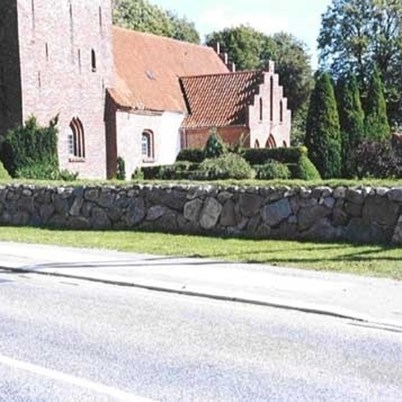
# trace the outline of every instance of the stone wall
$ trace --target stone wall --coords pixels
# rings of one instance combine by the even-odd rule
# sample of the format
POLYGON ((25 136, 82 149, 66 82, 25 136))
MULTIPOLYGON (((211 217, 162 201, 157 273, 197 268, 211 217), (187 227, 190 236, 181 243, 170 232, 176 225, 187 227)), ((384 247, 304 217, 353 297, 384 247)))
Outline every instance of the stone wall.
POLYGON ((266 238, 324 240, 341 240, 371 243, 391 243, 402 245, 402 188, 339 188, 318 187, 313 189, 299 188, 252 188, 182 185, 137 185, 117 187, 111 186, 65 187, 37 187, 26 185, 0 186, 0 225, 27 225, 76 229, 106 229, 155 230, 178 233, 198 233, 266 238))

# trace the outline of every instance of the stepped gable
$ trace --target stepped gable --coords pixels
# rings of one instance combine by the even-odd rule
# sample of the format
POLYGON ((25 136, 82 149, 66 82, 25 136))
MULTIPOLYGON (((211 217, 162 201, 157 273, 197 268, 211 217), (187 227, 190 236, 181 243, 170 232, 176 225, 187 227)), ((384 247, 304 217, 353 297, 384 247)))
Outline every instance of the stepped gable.
POLYGON ((245 71, 226 74, 218 74, 199 76, 185 77, 181 78, 182 89, 184 93, 189 113, 183 124, 183 128, 221 127, 247 124, 247 106, 253 103, 254 96, 259 90, 259 85, 264 81, 264 72, 259 70, 254 71, 245 71))
POLYGON ((212 48, 145 33, 133 31, 118 27, 113 27, 113 46, 115 69, 115 87, 110 92, 115 102, 122 108, 157 111, 186 112, 186 107, 179 81, 179 77, 184 76, 223 73, 229 72, 226 66, 212 48))

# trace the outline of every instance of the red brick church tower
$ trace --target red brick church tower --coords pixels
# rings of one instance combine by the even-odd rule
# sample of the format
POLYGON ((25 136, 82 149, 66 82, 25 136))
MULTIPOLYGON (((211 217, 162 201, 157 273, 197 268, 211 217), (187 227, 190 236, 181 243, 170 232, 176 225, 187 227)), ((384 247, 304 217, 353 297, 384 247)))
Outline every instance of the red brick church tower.
POLYGON ((4 135, 7 130, 24 121, 31 115, 36 116, 41 124, 45 124, 59 113, 59 156, 61 168, 80 173, 80 177, 106 177, 105 122, 104 124, 106 88, 113 86, 113 62, 111 32, 112 24, 112 0, 0 0, 0 135, 4 135))

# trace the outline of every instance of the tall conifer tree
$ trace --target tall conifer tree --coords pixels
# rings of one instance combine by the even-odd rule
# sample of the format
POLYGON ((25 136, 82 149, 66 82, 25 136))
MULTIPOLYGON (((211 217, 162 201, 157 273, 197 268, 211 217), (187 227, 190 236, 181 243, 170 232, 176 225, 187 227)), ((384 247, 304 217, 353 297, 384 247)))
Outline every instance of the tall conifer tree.
POLYGON ((339 177, 341 173, 341 144, 339 120, 333 85, 329 74, 324 72, 317 72, 315 76, 315 87, 312 93, 310 103, 307 119, 306 138, 305 142, 309 152, 309 156, 311 160, 315 165, 323 178, 339 177))
POLYGON ((390 139, 390 132, 391 132, 387 116, 386 102, 385 101, 383 84, 377 68, 375 68, 370 81, 366 106, 366 115, 365 122, 366 138, 369 140, 375 140, 379 141, 383 140, 390 139))
POLYGON ((360 93, 357 82, 356 77, 352 75, 347 78, 339 80, 337 87, 337 98, 338 110, 341 134, 342 152, 342 176, 349 178, 355 177, 357 175, 356 152, 357 147, 364 137, 364 113, 361 102, 360 93))

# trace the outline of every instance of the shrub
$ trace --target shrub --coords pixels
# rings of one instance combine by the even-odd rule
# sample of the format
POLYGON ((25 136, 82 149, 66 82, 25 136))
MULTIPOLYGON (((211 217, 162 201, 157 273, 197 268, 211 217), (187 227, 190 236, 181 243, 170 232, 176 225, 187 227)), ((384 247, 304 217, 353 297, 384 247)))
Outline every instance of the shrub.
POLYGON ((151 180, 157 179, 161 180, 173 180, 192 179, 192 173, 198 168, 199 164, 193 163, 186 161, 181 161, 171 165, 166 165, 147 167, 141 169, 145 180, 151 180))
POLYGON ((297 164, 289 164, 288 166, 291 172, 291 176, 293 179, 310 180, 320 180, 321 178, 320 174, 317 169, 308 157, 307 155, 302 155, 297 164))
POLYGON ((125 180, 126 178, 125 162, 123 158, 122 157, 118 157, 117 160, 117 161, 116 180, 125 180))
POLYGON ((10 175, 9 174, 5 168, 4 167, 2 163, 0 161, 0 180, 7 180, 11 179, 10 175))
POLYGON ((287 148, 281 147, 283 148, 276 148, 272 149, 266 148, 252 148, 242 149, 241 154, 245 160, 252 165, 262 165, 272 159, 282 163, 298 163, 298 162, 302 155, 306 155, 308 150, 304 147, 297 147, 287 148))
POLYGON ((226 153, 227 151, 226 145, 224 143, 222 139, 219 135, 216 128, 212 128, 210 132, 210 135, 207 142, 204 150, 204 154, 205 158, 217 158, 226 153))
POLYGON ((189 148, 185 149, 182 149, 179 153, 176 160, 177 162, 182 161, 187 161, 195 163, 200 163, 205 159, 204 150, 199 148, 189 148))
POLYGON ((255 172, 245 159, 239 155, 231 153, 220 156, 221 157, 217 158, 204 160, 199 166, 198 171, 194 173, 194 178, 203 180, 234 179, 247 179, 255 177, 255 172))
POLYGON ((25 174, 29 175, 29 178, 50 179, 58 175, 57 131, 58 116, 50 121, 48 127, 43 127, 39 126, 35 118, 31 117, 26 121, 24 125, 8 132, 2 144, 0 155, 5 167, 12 177, 24 177, 25 174), (39 177, 34 177, 36 173, 39 177))
POLYGON ((142 169, 140 168, 136 168, 132 174, 131 176, 131 180, 144 180, 144 173, 142 169))
POLYGON ((389 141, 382 142, 376 141, 365 141, 358 146, 356 153, 357 169, 359 178, 394 178, 392 177, 401 178, 402 176, 402 159, 400 154, 398 154, 397 150, 393 149, 389 141))
POLYGON ((289 179, 290 175, 290 171, 288 167, 284 164, 275 160, 270 160, 263 165, 259 165, 255 166, 256 172, 256 177, 263 180, 284 179, 289 179))
POLYGON ((311 95, 306 125, 306 133, 305 142, 309 151, 308 155, 324 179, 339 177, 341 173, 341 140, 339 118, 332 81, 329 73, 323 72, 317 72, 315 76, 315 87, 311 95))
POLYGON ((15 178, 20 178, 36 180, 51 180, 72 181, 76 180, 78 176, 78 173, 74 173, 67 170, 62 170, 60 171, 45 163, 46 164, 34 164, 30 166, 26 166, 19 169, 15 172, 15 178))

